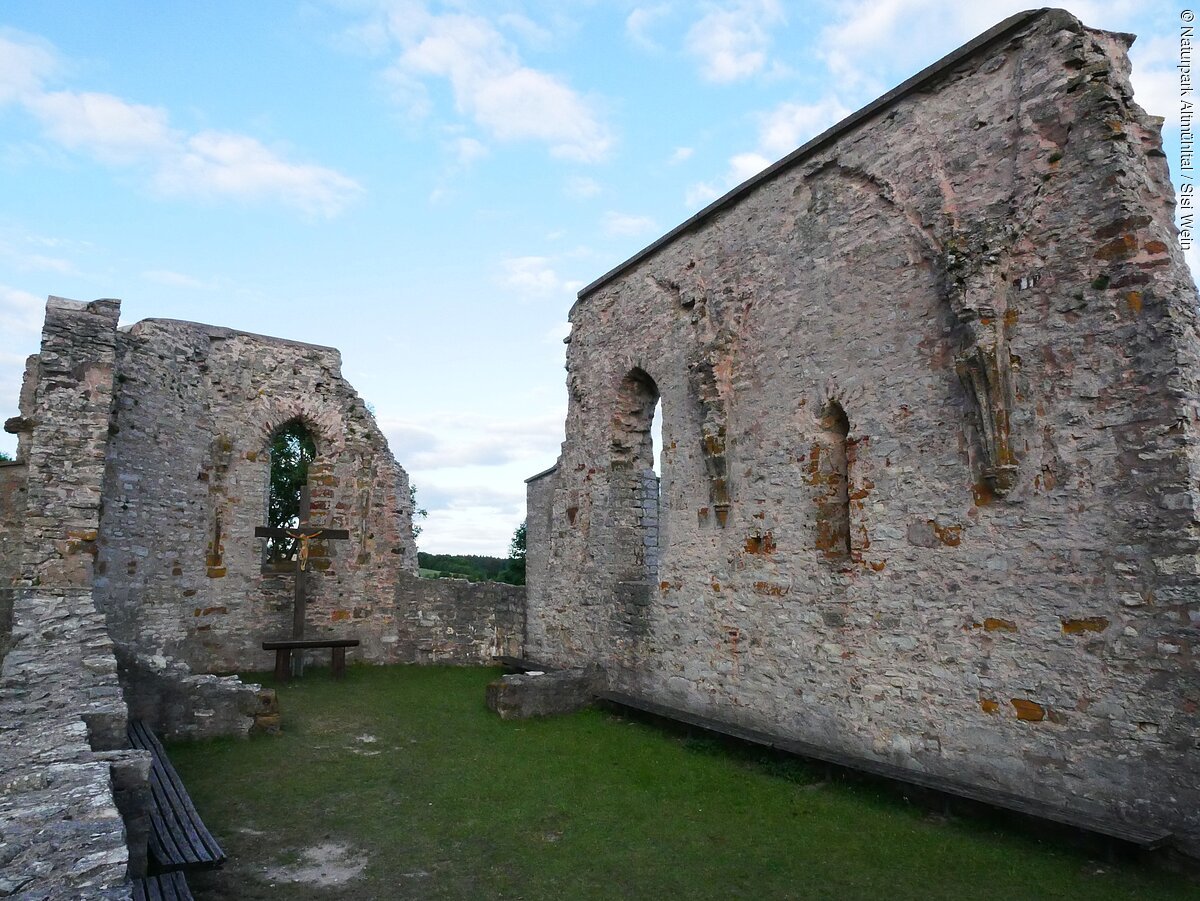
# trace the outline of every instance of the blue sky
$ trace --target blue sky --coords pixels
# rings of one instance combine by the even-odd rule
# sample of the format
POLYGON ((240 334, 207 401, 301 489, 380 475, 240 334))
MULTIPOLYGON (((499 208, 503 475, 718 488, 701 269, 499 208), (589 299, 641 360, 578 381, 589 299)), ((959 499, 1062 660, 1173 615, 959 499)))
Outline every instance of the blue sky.
MULTIPOLYGON (((563 434, 565 317, 577 290, 764 166, 1027 3, 962 3, 951 0, 787 3, 771 0, 428 3, 393 0, 210 0, 204 4, 6 0, 0 13, 0 418, 14 415, 24 357, 37 350, 45 296, 122 298, 122 324, 150 317, 189 319, 340 347, 346 375, 370 404, 430 513, 420 544, 428 552, 503 553, 524 511, 524 478, 554 463, 563 434)), ((1179 7, 1163 3, 1092 0, 1066 5, 1089 25, 1140 34, 1132 52, 1136 98, 1151 112, 1167 117, 1168 156, 1177 159, 1179 7)), ((0 450, 13 451, 14 436, 1 435, 0 450)))

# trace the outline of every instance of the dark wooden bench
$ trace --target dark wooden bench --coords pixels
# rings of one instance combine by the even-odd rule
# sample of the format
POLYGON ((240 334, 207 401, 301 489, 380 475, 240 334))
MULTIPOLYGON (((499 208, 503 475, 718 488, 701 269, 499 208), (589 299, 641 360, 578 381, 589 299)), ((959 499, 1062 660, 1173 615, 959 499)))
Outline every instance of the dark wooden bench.
POLYGON ((151 876, 133 881, 132 901, 194 901, 183 872, 179 871, 174 871, 151 876))
POLYGON ((360 646, 360 639, 291 639, 291 640, 262 641, 262 649, 276 651, 276 658, 274 674, 276 680, 280 682, 289 681, 291 674, 291 651, 321 648, 330 648, 332 653, 332 674, 335 679, 343 678, 345 671, 345 648, 360 646))
POLYGON ((1169 831, 1090 815, 1003 791, 900 767, 874 760, 840 752, 805 742, 785 739, 735 724, 713 719, 628 694, 609 691, 597 696, 606 703, 782 752, 892 782, 915 786, 942 797, 951 796, 1066 826, 1129 844, 1144 850, 1155 850, 1167 844, 1174 835, 1169 831))
POLYGON ((150 784, 151 794, 150 817, 151 825, 148 846, 151 870, 157 873, 134 882, 134 898, 156 901, 189 901, 191 897, 182 870, 218 867, 226 861, 225 852, 203 823, 160 741, 142 721, 130 720, 126 733, 133 748, 148 751, 151 755, 150 784))
POLYGON ((554 668, 523 658, 506 655, 498 655, 491 658, 497 663, 508 669, 523 673, 532 671, 537 672, 551 672, 554 668))

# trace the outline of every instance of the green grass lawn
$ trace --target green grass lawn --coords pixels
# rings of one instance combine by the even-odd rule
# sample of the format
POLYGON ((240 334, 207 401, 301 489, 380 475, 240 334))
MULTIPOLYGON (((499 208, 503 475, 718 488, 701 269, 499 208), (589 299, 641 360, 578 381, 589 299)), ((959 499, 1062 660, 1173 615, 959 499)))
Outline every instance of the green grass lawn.
POLYGON ((171 745, 170 754, 206 822, 231 856, 223 871, 188 876, 198 898, 643 899, 811 898, 816 899, 1143 899, 1200 897, 1196 887, 1179 877, 1138 865, 1111 866, 980 819, 943 820, 869 785, 819 782, 802 764, 769 760, 593 710, 559 718, 505 723, 484 708, 484 686, 499 673, 495 669, 430 667, 351 667, 343 683, 332 683, 326 670, 311 670, 301 682, 279 688, 283 735, 171 745))

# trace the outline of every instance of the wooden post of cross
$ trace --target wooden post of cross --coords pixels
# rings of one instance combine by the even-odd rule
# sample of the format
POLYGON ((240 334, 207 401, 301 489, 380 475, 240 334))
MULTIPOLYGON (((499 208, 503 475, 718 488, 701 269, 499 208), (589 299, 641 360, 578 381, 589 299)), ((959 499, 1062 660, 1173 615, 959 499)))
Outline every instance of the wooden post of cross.
MULTIPOLYGON (((307 594, 306 587, 306 576, 309 542, 315 540, 341 540, 350 538, 349 530, 326 528, 312 525, 309 521, 311 505, 309 488, 306 484, 301 490, 300 498, 299 521, 298 526, 288 528, 256 527, 254 536, 277 540, 296 539, 294 598, 292 640, 304 639, 307 594)), ((303 652, 298 652, 292 656, 291 667, 293 676, 303 675, 303 652)))

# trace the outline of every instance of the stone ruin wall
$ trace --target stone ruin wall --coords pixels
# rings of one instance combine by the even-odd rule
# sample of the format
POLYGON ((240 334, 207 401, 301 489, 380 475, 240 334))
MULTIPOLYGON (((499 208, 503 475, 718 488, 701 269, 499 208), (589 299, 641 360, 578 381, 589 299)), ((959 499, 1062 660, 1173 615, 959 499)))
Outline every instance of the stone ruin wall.
POLYGON ((151 657, 176 658, 203 672, 268 669, 274 657, 259 646, 264 639, 290 637, 294 579, 291 565, 272 568, 264 564, 264 539, 254 539, 254 528, 266 523, 271 441, 277 428, 298 417, 314 435, 317 455, 310 468, 312 522, 351 531, 349 541, 314 542, 309 552, 307 637, 351 634, 363 642, 351 655, 378 662, 395 662, 394 600, 399 573, 417 568, 407 476, 395 462, 370 412, 341 374, 337 350, 184 322, 147 319, 118 334, 117 381, 119 385, 104 487, 105 508, 96 584, 98 600, 109 614, 115 637, 151 657))
POLYGON ((859 116, 583 292, 570 317, 567 438, 557 468, 529 481, 528 656, 560 665, 603 664, 616 686, 727 720, 908 767, 1176 830, 1190 854, 1200 854, 1197 514, 1198 455, 1196 293, 1175 237, 1173 193, 1156 121, 1133 104, 1126 55, 1129 37, 1085 29, 1069 14, 1052 10, 1018 17, 859 116), (651 383, 662 396, 664 446, 657 576, 645 566, 638 486, 651 383))

